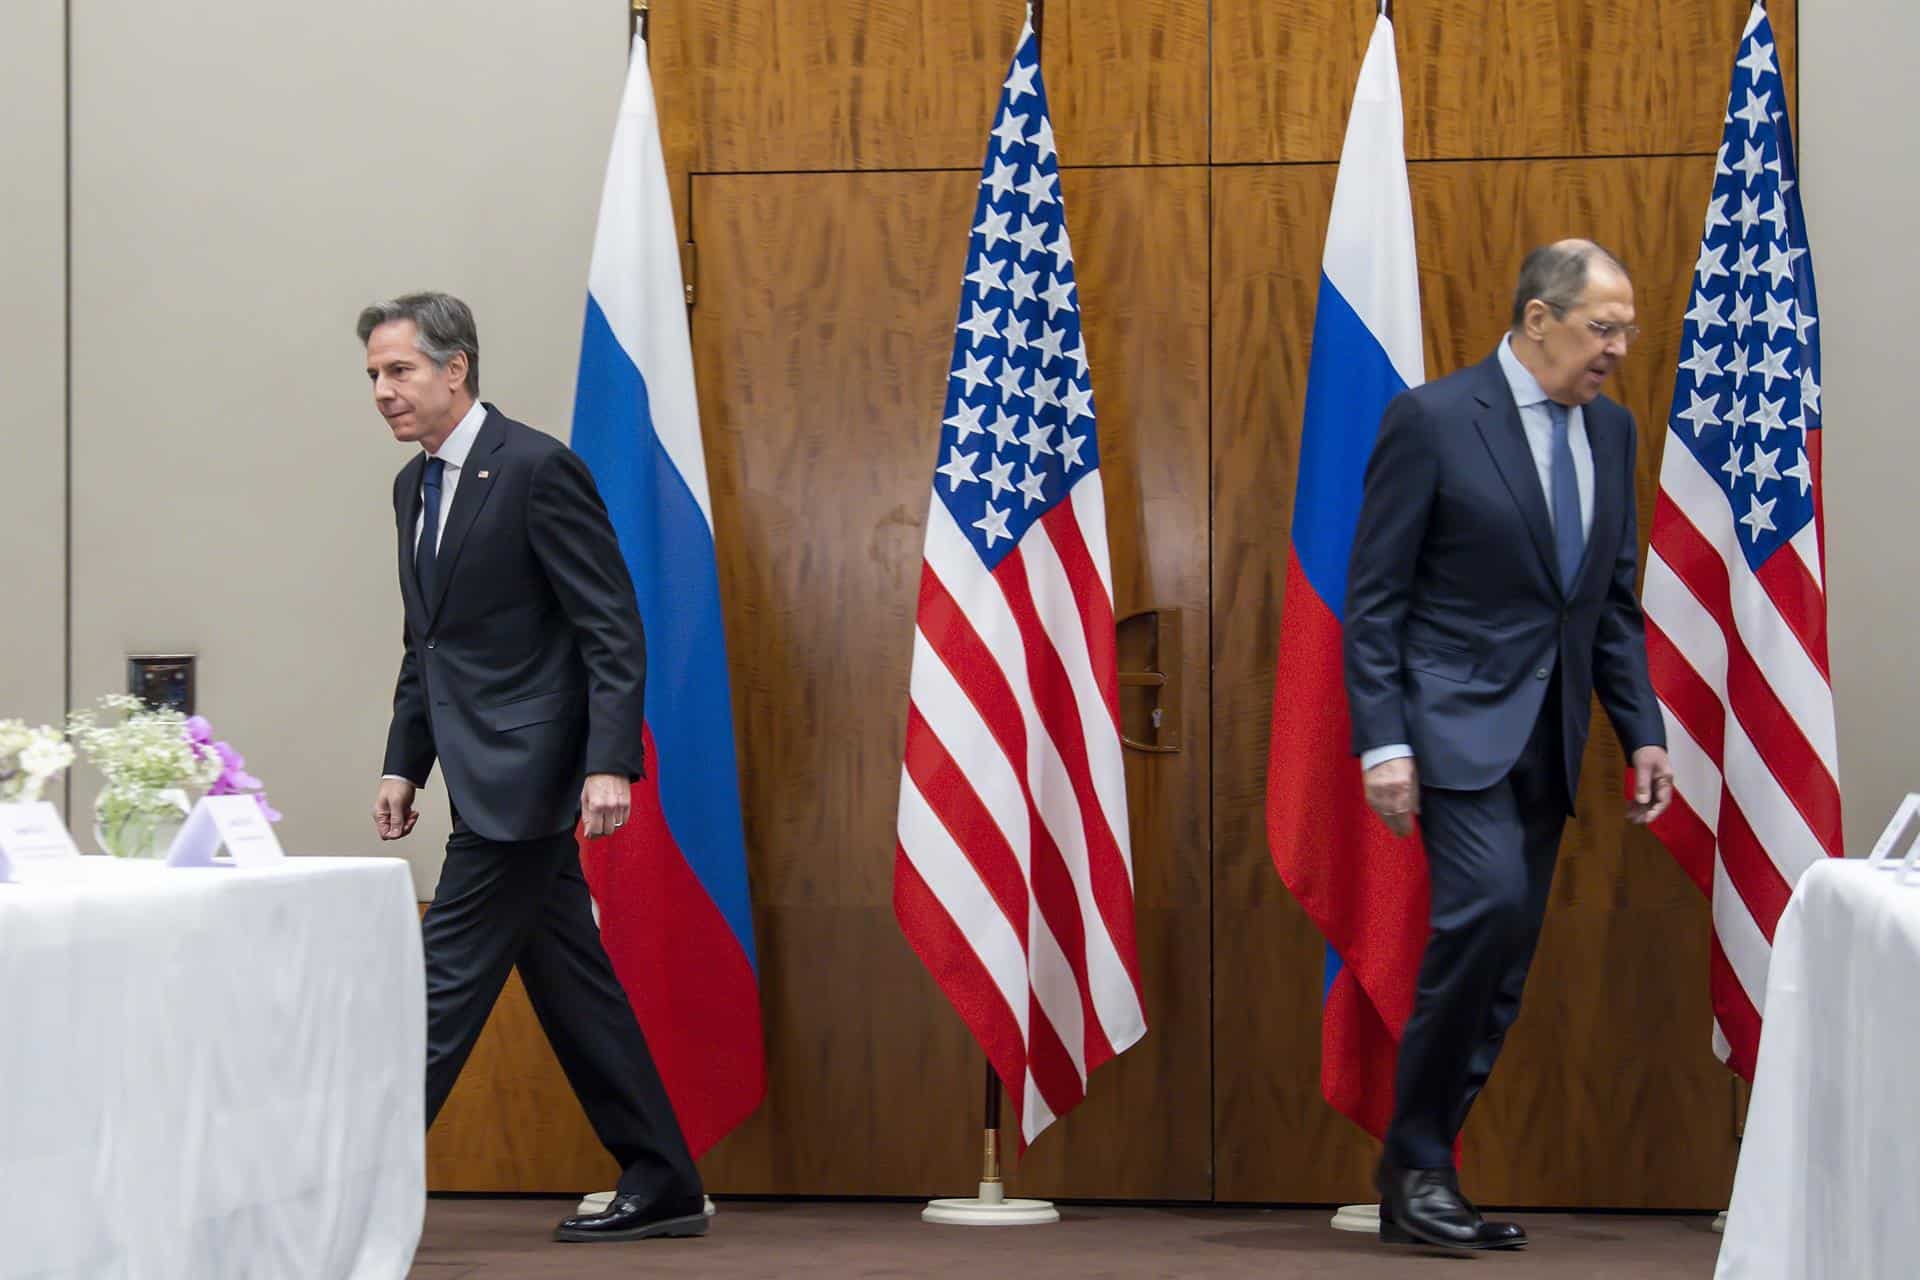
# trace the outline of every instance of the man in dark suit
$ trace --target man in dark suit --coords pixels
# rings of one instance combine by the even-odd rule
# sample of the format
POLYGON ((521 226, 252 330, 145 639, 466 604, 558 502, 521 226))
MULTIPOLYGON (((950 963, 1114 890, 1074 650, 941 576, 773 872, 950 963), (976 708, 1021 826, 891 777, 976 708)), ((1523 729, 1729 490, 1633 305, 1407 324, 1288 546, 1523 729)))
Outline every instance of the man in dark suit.
POLYGON ((1469 1248, 1516 1248, 1527 1240, 1518 1225, 1486 1221, 1460 1192, 1452 1160, 1456 1138, 1514 1019, 1541 927, 1562 827, 1572 808, 1596 690, 1633 765, 1635 794, 1627 816, 1638 823, 1657 817, 1672 795, 1662 718, 1646 672, 1644 625, 1636 596, 1635 425, 1631 414, 1599 392, 1637 334, 1631 284, 1619 262, 1590 241, 1565 241, 1533 251, 1522 266, 1509 333, 1482 363, 1402 394, 1387 407, 1368 466, 1351 559, 1344 634, 1346 679, 1353 731, 1369 804, 1396 834, 1408 835, 1418 814, 1431 874, 1431 931, 1397 1065, 1395 1109, 1379 1168, 1383 1240, 1469 1248))
POLYGON ((580 1242, 705 1234, 702 1185, 634 1014, 602 947, 578 857, 574 827, 583 816, 586 837, 603 837, 626 822, 631 782, 642 773, 644 646, 634 590, 602 502, 586 465, 561 443, 478 402, 477 334, 467 305, 444 294, 415 294, 365 308, 357 322, 376 405, 397 440, 421 446, 396 477, 393 494, 406 633, 384 766, 373 815, 381 839, 400 839, 415 825, 414 797, 439 761, 454 818, 442 875, 422 925, 428 1004, 427 1118, 429 1126, 449 1094, 512 967, 517 965, 534 1009, 594 1129, 622 1168, 613 1202, 603 1214, 565 1219, 555 1238, 580 1242))

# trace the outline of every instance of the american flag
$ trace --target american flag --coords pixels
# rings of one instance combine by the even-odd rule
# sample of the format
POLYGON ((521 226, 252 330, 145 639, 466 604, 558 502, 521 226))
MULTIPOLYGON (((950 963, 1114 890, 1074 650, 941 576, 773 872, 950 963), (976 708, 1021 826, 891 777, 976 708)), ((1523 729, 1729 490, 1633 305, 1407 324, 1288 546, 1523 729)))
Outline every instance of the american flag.
POLYGON ((1030 17, 1005 80, 976 203, 935 469, 918 603, 895 867, 894 910, 908 939, 985 1050, 1029 1141, 1085 1096, 1088 1073, 1142 1037, 1145 1027, 1134 934, 1131 856, 1118 716, 1114 613, 1095 417, 1054 142, 1030 17))
POLYGON ((1717 1056, 1751 1081, 1774 927, 1800 874, 1818 858, 1842 855, 1835 726, 1829 675, 1821 491, 1821 414, 1817 308, 1775 37, 1763 5, 1755 3, 1741 41, 1684 332, 1644 590, 1651 675, 1665 715, 1676 781, 1676 802, 1653 828, 1712 902, 1711 984, 1717 1056))

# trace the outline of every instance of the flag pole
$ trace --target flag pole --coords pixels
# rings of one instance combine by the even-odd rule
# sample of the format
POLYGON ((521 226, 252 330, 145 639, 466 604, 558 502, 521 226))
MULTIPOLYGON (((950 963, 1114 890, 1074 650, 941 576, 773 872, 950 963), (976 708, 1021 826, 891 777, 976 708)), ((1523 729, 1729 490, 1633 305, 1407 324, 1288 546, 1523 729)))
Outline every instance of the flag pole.
POLYGON ((632 0, 629 16, 630 23, 629 44, 636 35, 643 40, 648 39, 649 0, 632 0))

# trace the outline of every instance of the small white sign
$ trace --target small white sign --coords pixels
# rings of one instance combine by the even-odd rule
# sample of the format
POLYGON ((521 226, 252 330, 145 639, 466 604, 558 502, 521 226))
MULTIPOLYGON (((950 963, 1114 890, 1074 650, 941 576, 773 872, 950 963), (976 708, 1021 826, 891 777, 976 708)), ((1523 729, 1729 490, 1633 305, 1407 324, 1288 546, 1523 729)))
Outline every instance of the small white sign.
POLYGON ((215 866, 214 856, 223 844, 238 867, 270 867, 285 860, 285 854, 255 797, 251 793, 200 798, 168 850, 167 865, 177 867, 215 866))
POLYGON ((48 800, 24 804, 0 804, 0 882, 14 881, 43 870, 62 872, 77 870, 80 853, 54 805, 48 800))

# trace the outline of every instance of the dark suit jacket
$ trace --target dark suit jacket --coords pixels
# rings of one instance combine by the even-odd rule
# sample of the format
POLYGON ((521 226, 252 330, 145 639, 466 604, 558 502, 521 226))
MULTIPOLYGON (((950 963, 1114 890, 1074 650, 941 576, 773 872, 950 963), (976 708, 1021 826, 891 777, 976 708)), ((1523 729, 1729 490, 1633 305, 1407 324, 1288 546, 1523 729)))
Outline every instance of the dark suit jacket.
POLYGON ((642 628, 631 580, 592 476, 578 456, 552 437, 507 418, 490 405, 461 473, 439 545, 435 599, 422 599, 413 562, 424 452, 402 467, 393 486, 406 649, 398 679, 383 771, 424 783, 438 758, 452 803, 468 827, 486 840, 519 841, 554 835, 576 823, 584 774, 609 773, 635 778, 641 774, 645 658, 642 628))
POLYGON ((1635 426, 1631 413, 1604 396, 1585 407, 1585 423, 1593 458, 1593 512, 1583 565, 1570 592, 1559 584, 1548 505, 1508 382, 1496 357, 1402 394, 1388 406, 1368 465, 1350 565, 1344 629, 1346 679, 1355 753, 1399 742, 1412 746, 1423 785, 1465 790, 1489 787, 1507 775, 1528 740, 1557 662, 1561 676, 1559 714, 1569 797, 1575 794, 1596 689, 1626 750, 1665 743, 1663 722, 1647 675, 1644 624, 1636 595, 1635 426))

